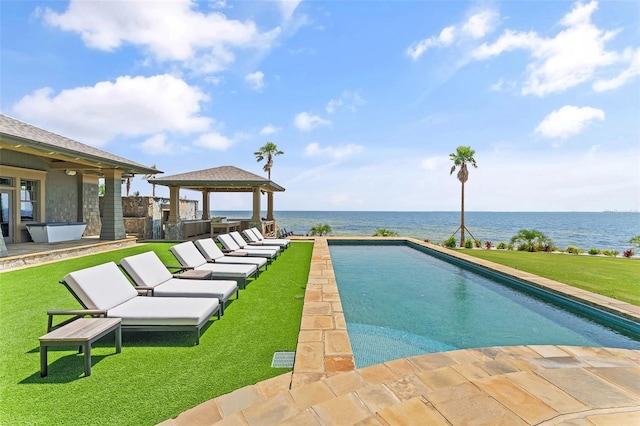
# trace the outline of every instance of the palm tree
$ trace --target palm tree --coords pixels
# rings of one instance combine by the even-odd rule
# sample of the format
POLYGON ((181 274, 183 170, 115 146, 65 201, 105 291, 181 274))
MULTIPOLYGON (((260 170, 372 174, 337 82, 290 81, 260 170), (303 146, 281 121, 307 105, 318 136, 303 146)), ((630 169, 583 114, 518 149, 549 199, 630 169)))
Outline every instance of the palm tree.
POLYGON ((272 142, 268 142, 254 153, 258 162, 263 161, 266 156, 267 161, 263 168, 264 171, 267 172, 269 181, 271 179, 270 174, 273 163, 273 157, 275 156, 284 154, 284 152, 279 150, 276 145, 272 142))
MULTIPOLYGON (((459 166, 459 170, 456 176, 462 185, 461 196, 461 226, 458 228, 461 232, 460 247, 463 247, 465 239, 464 235, 466 227, 464 223, 464 187, 465 183, 468 179, 468 174, 467 163, 471 164, 474 168, 478 168, 474 157, 475 151, 468 146, 458 146, 456 152, 450 154, 450 158, 454 163, 450 172, 450 176, 459 166)), ((475 240, 470 231, 469 232, 470 236, 475 240)))

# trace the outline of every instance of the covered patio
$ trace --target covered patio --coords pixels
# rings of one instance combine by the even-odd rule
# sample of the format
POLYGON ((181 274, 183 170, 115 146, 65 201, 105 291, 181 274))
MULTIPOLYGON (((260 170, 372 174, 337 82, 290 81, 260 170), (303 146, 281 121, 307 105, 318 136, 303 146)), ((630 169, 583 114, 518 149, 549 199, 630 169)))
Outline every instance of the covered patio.
MULTIPOLYGON (((232 225, 239 230, 251 227, 256 227, 266 234, 271 235, 275 233, 277 224, 274 215, 273 193, 286 191, 283 187, 268 179, 233 166, 221 166, 213 168, 157 178, 148 180, 150 183, 169 187, 170 195, 169 217, 165 224, 165 240, 182 240, 194 234, 213 234, 213 230, 217 225, 211 221, 210 212, 210 193, 220 193, 243 192, 252 194, 252 217, 232 225), (202 218, 195 221, 184 221, 180 219, 178 208, 180 197, 180 192, 182 188, 200 192, 202 196, 202 218), (265 192, 267 196, 267 204, 266 217, 263 221, 261 215, 261 196, 265 192)), ((228 232, 229 224, 224 225, 228 232)))

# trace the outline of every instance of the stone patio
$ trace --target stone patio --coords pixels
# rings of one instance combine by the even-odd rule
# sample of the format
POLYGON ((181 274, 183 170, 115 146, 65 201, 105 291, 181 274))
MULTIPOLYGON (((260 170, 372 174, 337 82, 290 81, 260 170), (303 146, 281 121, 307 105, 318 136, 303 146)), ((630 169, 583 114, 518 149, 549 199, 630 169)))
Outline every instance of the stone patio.
MULTIPOLYGON (((355 368, 326 238, 316 238, 312 258, 294 367, 293 371, 260 383, 242 388, 204 403, 162 423, 161 426, 210 425, 407 425, 411 424, 456 425, 466 424, 509 425, 615 425, 640 424, 640 351, 609 348, 550 346, 527 346, 473 349, 431 354, 396 360, 360 369, 355 368)), ((410 241, 466 259, 551 290, 640 322, 640 308, 520 271, 477 259, 410 238, 410 241)))

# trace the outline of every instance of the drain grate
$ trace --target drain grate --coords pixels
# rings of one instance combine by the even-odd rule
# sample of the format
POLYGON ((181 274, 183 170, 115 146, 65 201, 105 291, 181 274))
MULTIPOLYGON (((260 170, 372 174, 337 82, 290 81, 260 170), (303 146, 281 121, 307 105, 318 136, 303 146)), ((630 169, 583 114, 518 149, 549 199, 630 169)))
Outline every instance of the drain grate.
POLYGON ((272 360, 271 367, 278 368, 293 368, 295 357, 295 352, 275 352, 272 360))

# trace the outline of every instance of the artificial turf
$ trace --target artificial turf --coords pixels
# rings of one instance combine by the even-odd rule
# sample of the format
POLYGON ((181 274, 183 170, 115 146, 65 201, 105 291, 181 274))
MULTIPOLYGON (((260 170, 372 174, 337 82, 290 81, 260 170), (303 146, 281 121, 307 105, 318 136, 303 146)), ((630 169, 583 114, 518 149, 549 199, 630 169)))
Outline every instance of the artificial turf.
POLYGON ((168 266, 178 264, 168 250, 170 243, 139 244, 132 248, 87 256, 0 274, 0 334, 2 338, 0 357, 0 423, 16 425, 31 424, 64 425, 154 425, 212 398, 291 370, 269 367, 275 351, 295 351, 299 331, 303 300, 311 260, 312 242, 294 242, 266 271, 240 291, 240 298, 229 303, 221 320, 214 319, 203 329, 199 345, 194 346, 195 332, 124 332, 122 353, 116 355, 112 333, 92 346, 92 374, 88 378, 83 375, 83 354, 78 354, 76 348, 49 348, 49 376, 40 378, 38 337, 46 333, 47 310, 80 308, 78 303, 64 286, 57 282, 68 272, 110 261, 118 262, 124 257, 153 249, 168 266))
POLYGON ((640 306, 640 263, 639 259, 615 258, 609 257, 538 252, 509 251, 505 250, 471 250, 467 249, 460 252, 561 282, 579 288, 640 306))

